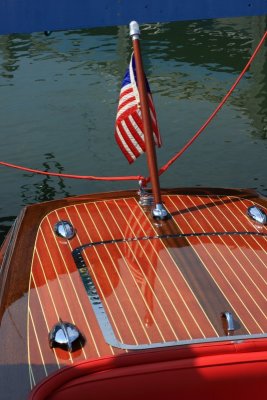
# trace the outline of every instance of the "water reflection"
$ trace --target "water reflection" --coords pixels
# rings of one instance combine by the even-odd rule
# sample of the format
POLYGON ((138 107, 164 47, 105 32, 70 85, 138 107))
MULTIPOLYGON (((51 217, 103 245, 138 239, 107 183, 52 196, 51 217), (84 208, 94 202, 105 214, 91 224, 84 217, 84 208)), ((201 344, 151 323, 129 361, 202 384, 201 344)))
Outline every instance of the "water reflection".
MULTIPOLYGON (((0 36, 0 40, 1 58, 2 58, 1 63, 1 68, 0 73, 2 78, 6 79, 10 79, 14 78, 14 73, 19 67, 18 59, 19 57, 17 53, 18 49, 17 45, 15 44, 20 40, 15 37, 17 36, 9 35, 7 36, 0 36)), ((1 85, 2 87, 2 82, 1 85)))
MULTIPOLYGON (((223 98, 230 86, 246 64, 252 52, 264 33, 267 21, 267 17, 255 18, 240 18, 237 24, 235 19, 211 20, 162 24, 162 29, 154 36, 153 30, 144 32, 147 37, 144 47, 149 55, 150 59, 154 59, 152 75, 160 75, 153 81, 158 87, 158 93, 164 96, 178 99, 189 99, 208 100, 217 103, 223 98), (195 67, 199 68, 196 74, 195 67)), ((267 47, 264 46, 241 84, 248 90, 237 90, 228 101, 238 107, 250 117, 255 127, 252 134, 262 139, 266 138, 267 81, 266 77, 267 71, 267 47)))
MULTIPOLYGON (((53 200, 57 197, 65 197, 70 196, 70 192, 67 190, 66 185, 64 179, 59 177, 55 179, 49 176, 47 176, 40 178, 40 175, 38 175, 39 178, 37 183, 22 184, 21 189, 21 197, 23 205, 32 204, 38 202, 53 200)), ((48 153, 44 155, 47 161, 43 162, 43 166, 42 171, 48 172, 50 171, 52 172, 63 173, 64 169, 60 163, 56 161, 53 153, 48 153)), ((28 173, 23 176, 29 179, 37 175, 30 173, 28 173)))
MULTIPOLYGON (((253 122, 254 129, 252 135, 261 139, 267 139, 267 68, 267 48, 266 43, 262 50, 257 56, 257 62, 253 63, 250 69, 252 75, 250 81, 252 96, 247 92, 247 111, 251 118, 253 122)), ((267 21, 267 16, 259 21, 254 20, 253 26, 253 30, 255 41, 256 42, 260 40, 262 36, 262 32, 266 31, 267 21)))
MULTIPOLYGON (((42 34, 0 36, 0 83, 2 99, 0 110, 0 159, 34 168, 49 170, 64 170, 68 173, 103 175, 120 175, 122 171, 127 175, 146 174, 145 159, 141 157, 133 166, 129 167, 119 152, 113 137, 114 124, 120 86, 131 51, 131 45, 128 35, 128 26, 55 32, 48 37, 42 34)), ((142 31, 142 44, 145 67, 153 93, 164 144, 159 153, 159 165, 165 163, 195 132, 223 97, 246 63, 253 49, 266 28, 267 17, 254 17, 144 25, 142 31)), ((266 177, 263 166, 266 159, 267 139, 267 49, 265 45, 247 74, 212 126, 214 136, 203 136, 170 172, 163 177, 163 186, 225 186, 254 187, 262 192, 267 192, 266 177)), ((99 186, 46 177, 35 176, 31 174, 15 175, 13 171, 3 171, 1 177, 2 193, 0 218, 18 214, 21 205, 52 199, 56 197, 96 191, 99 186)), ((108 184, 100 190, 113 190, 118 187, 108 184)))
MULTIPOLYGON (((57 178, 53 178, 49 176, 38 175, 30 173, 23 174, 23 181, 29 181, 29 183, 25 183, 20 186, 20 192, 21 206, 32 204, 38 202, 48 201, 57 198, 67 197, 71 195, 71 193, 68 189, 67 182, 63 179, 59 177, 57 178)), ((52 153, 48 153, 44 155, 45 161, 42 165, 42 170, 46 172, 50 171, 60 173, 64 172, 63 166, 55 159, 55 155, 52 153)), ((8 215, 0 218, 0 244, 2 243, 11 226, 17 216, 8 215)), ((6 209, 0 209, 0 213, 4 215, 6 214, 6 209)))

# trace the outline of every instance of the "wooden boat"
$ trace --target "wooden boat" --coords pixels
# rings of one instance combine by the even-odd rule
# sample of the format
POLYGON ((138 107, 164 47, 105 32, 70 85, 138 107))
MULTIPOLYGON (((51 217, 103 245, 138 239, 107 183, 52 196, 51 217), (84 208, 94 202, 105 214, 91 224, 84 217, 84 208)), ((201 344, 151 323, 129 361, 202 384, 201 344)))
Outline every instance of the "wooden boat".
POLYGON ((77 197, 29 206, 21 213, 2 248, 1 287, 1 363, 1 388, 13 398, 23 398, 35 386, 31 399, 57 399, 74 397, 86 398, 88 392, 102 399, 105 394, 115 398, 133 398, 142 393, 151 398, 171 397, 174 390, 183 396, 205 398, 216 391, 216 399, 233 398, 241 394, 246 398, 266 390, 267 338, 266 300, 267 226, 259 224, 247 216, 247 209, 256 205, 267 212, 267 200, 250 191, 196 189, 188 190, 163 190, 163 200, 171 218, 159 223, 152 218, 148 206, 141 205, 135 192, 123 192, 77 197), (60 320, 76 325, 81 334, 75 347, 50 347, 48 334, 60 320), (70 240, 59 236, 53 230, 59 221, 69 221, 75 229, 75 235, 70 240))
POLYGON ((1 390, 0 397, 4 399, 86 399, 91 398, 134 399, 138 396, 154 399, 164 398, 235 399, 263 398, 267 388, 267 320, 266 316, 267 250, 267 199, 250 190, 226 189, 162 189, 161 198, 166 214, 164 218, 153 218, 154 192, 128 191, 74 197, 28 206, 20 214, 2 246, 0 255, 1 265, 0 284, 1 390))

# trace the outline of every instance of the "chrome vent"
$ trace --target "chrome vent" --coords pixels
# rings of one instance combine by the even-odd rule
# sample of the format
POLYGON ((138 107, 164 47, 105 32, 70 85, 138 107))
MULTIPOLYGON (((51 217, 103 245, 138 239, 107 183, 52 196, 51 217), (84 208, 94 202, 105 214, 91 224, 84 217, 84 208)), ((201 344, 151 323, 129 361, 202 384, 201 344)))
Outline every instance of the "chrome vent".
POLYGON ((259 207, 254 205, 248 208, 247 213, 250 218, 258 223, 263 225, 267 224, 267 216, 264 210, 259 207))
POLYGON ((70 240, 71 239, 75 236, 75 230, 71 223, 68 221, 62 220, 58 222, 57 222, 54 227, 54 232, 55 232, 57 236, 70 240))
POLYGON ((49 334, 49 344, 50 348, 59 347, 70 352, 79 348, 83 346, 85 341, 84 338, 75 325, 71 323, 62 321, 60 318, 58 323, 54 325, 49 334))

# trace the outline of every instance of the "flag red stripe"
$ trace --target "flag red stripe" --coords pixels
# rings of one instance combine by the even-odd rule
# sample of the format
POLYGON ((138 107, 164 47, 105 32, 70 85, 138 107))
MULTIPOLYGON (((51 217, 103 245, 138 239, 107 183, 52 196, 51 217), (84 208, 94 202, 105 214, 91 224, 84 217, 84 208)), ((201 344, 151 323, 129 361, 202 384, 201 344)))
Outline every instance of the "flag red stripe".
POLYGON ((136 105, 134 105, 132 106, 130 108, 130 106, 125 109, 123 113, 120 114, 117 118, 117 122, 121 122, 123 120, 127 119, 129 115, 132 115, 136 110, 136 105))
POLYGON ((130 164, 134 161, 135 161, 136 158, 132 158, 132 157, 129 153, 127 149, 126 149, 124 145, 121 141, 116 131, 115 133, 115 137, 116 141, 122 152, 125 156, 130 164))
MULTIPOLYGON (((122 137, 126 143, 129 148, 136 158, 140 155, 140 153, 137 148, 136 148, 134 144, 129 137, 127 132, 125 132, 125 130, 122 124, 120 122, 118 125, 118 128, 120 132, 122 137)), ((119 139, 120 141, 120 138, 119 139)))
MULTIPOLYGON (((129 119, 126 119, 125 121, 128 128, 132 135, 135 139, 141 148, 144 153, 145 149, 145 145, 144 141, 129 119)), ((131 116, 136 123, 135 118, 135 117, 137 114, 137 112, 136 112, 131 115, 131 116)), ((141 129, 139 125, 138 126, 141 131, 142 131, 142 127, 141 125, 141 129)))
POLYGON ((135 97, 132 89, 130 88, 127 90, 122 94, 121 95, 119 100, 118 111, 119 111, 128 104, 134 101, 135 101, 135 97), (128 98, 125 96, 129 96, 129 97, 128 98), (132 95, 130 96, 128 95, 132 95))

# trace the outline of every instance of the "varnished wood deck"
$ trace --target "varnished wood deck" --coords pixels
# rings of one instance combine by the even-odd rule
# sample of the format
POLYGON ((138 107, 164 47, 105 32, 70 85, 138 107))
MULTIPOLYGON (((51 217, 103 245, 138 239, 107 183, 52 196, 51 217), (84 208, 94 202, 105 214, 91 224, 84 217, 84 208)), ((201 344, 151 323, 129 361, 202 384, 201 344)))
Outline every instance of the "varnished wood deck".
POLYGON ((154 344, 217 339, 226 335, 222 327, 221 312, 231 311, 235 320, 235 335, 262 334, 267 332, 266 303, 267 258, 267 228, 258 226, 247 217, 246 210, 255 202, 233 196, 163 195, 164 202, 172 218, 161 224, 156 224, 140 206, 135 198, 123 198, 83 203, 60 208, 48 214, 40 225, 34 250, 30 283, 29 308, 29 365, 33 384, 40 380, 40 374, 46 377, 56 364, 58 369, 63 365, 79 360, 127 351, 128 348, 148 348, 154 344), (47 338, 49 330, 60 319, 77 324, 86 339, 86 344, 81 350, 71 353, 49 349, 47 338), (72 252, 78 250, 81 255, 99 296, 98 300, 104 308, 107 322, 111 326, 101 327, 80 276, 72 252), (69 220, 76 229, 76 236, 68 242, 54 234, 54 225, 60 220, 69 220), (115 337, 118 344, 109 341, 110 329, 115 337), (43 364, 43 374, 39 369, 43 364))
POLYGON ((159 224, 151 218, 149 211, 142 209, 134 192, 87 196, 67 199, 29 207, 23 212, 10 236, 10 243, 5 245, 6 253, 1 252, 2 262, 0 281, 0 336, 4 346, 1 356, 1 385, 15 391, 11 396, 17 398, 54 371, 77 361, 113 355, 155 346, 216 341, 227 339, 221 317, 222 312, 229 311, 234 315, 235 331, 231 339, 267 336, 266 300, 267 264, 267 226, 259 226, 247 217, 247 207, 258 203, 266 212, 267 201, 250 191, 218 190, 180 190, 164 191, 163 200, 171 218, 159 224), (86 341, 84 347, 71 353, 58 349, 49 349, 48 334, 53 326, 60 318, 64 321, 72 322, 80 329, 86 341), (54 225, 60 220, 69 220, 76 229, 76 236, 68 242, 54 234, 54 225), (81 271, 86 271, 96 292, 91 297, 81 277, 81 271))

